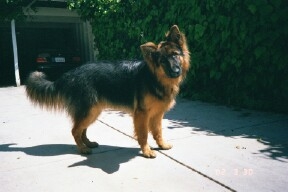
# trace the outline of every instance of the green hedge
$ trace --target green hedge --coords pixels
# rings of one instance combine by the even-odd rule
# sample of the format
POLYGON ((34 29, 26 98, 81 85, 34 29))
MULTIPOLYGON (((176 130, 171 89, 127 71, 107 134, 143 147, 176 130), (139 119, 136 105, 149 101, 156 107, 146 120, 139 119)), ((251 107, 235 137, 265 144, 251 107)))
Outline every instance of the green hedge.
POLYGON ((78 9, 84 18, 91 20, 98 50, 100 59, 128 59, 141 57, 139 45, 147 41, 157 42, 163 39, 163 35, 173 24, 177 24, 187 36, 192 58, 192 66, 182 90, 182 95, 190 98, 216 102, 229 105, 258 109, 288 112, 288 4, 287 0, 194 0, 180 0, 176 1, 168 0, 144 0, 140 1, 130 0, 123 1, 113 0, 99 1, 88 4, 83 0, 78 0, 71 4, 71 8, 78 9))

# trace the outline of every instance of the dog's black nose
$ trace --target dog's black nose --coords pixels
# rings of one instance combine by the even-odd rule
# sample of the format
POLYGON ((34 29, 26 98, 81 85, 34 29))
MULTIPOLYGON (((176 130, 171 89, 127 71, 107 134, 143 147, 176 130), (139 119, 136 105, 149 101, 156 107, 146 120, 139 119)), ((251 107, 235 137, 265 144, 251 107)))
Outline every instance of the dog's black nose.
POLYGON ((179 73, 180 71, 180 67, 178 66, 174 66, 172 69, 174 73, 179 73))
POLYGON ((180 76, 182 72, 182 70, 180 66, 173 66, 175 67, 171 68, 170 74, 170 78, 176 78, 180 76))

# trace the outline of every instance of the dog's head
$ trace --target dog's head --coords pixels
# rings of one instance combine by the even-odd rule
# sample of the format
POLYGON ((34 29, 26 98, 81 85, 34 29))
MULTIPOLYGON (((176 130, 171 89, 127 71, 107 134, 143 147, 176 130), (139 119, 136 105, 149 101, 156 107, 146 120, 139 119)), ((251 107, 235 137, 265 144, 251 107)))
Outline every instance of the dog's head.
POLYGON ((183 33, 181 33, 178 27, 175 24, 166 35, 166 41, 162 41, 157 45, 151 42, 146 43, 141 45, 141 49, 144 59, 147 63, 151 71, 157 74, 157 77, 163 79, 167 78, 172 79, 177 79, 177 78, 181 80, 183 76, 185 76, 189 68, 189 64, 190 60, 189 53, 187 46, 186 39, 183 33))

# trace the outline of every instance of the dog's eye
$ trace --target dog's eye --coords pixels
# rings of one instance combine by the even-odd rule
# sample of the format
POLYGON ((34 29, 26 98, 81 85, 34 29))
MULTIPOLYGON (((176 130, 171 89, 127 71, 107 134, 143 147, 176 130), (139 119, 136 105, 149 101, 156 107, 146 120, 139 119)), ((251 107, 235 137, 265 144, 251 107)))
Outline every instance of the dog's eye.
POLYGON ((178 59, 179 58, 179 54, 173 54, 172 57, 174 59, 178 59))
POLYGON ((180 50, 176 50, 172 52, 171 55, 174 56, 183 56, 183 52, 180 50))

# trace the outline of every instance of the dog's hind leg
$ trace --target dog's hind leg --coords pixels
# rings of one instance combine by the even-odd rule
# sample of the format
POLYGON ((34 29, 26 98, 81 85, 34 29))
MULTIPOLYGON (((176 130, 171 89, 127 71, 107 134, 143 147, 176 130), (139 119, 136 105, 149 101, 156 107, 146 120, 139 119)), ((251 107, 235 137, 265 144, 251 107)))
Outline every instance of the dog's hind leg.
POLYGON ((100 145, 96 142, 92 142, 88 139, 86 134, 87 132, 88 126, 86 130, 85 128, 82 133, 82 140, 85 145, 90 148, 96 148, 100 145))
POLYGON ((149 124, 149 128, 153 136, 153 137, 156 141, 158 145, 161 149, 167 150, 172 148, 172 145, 165 142, 162 135, 162 120, 164 116, 164 113, 158 113, 150 118, 149 124))
POLYGON ((87 129, 91 123, 93 123, 97 118, 101 112, 101 108, 97 107, 93 107, 89 112, 86 118, 83 118, 79 120, 74 121, 74 125, 72 131, 72 135, 73 135, 78 148, 81 154, 88 154, 92 153, 92 150, 89 148, 93 148, 98 146, 98 143, 94 142, 92 142, 88 139, 86 135, 87 129))
POLYGON ((82 139, 83 132, 86 128, 86 126, 84 122, 84 120, 80 120, 76 122, 74 122, 73 130, 72 128, 72 134, 76 143, 78 149, 80 153, 84 154, 88 154, 92 153, 92 150, 85 145, 82 139))

